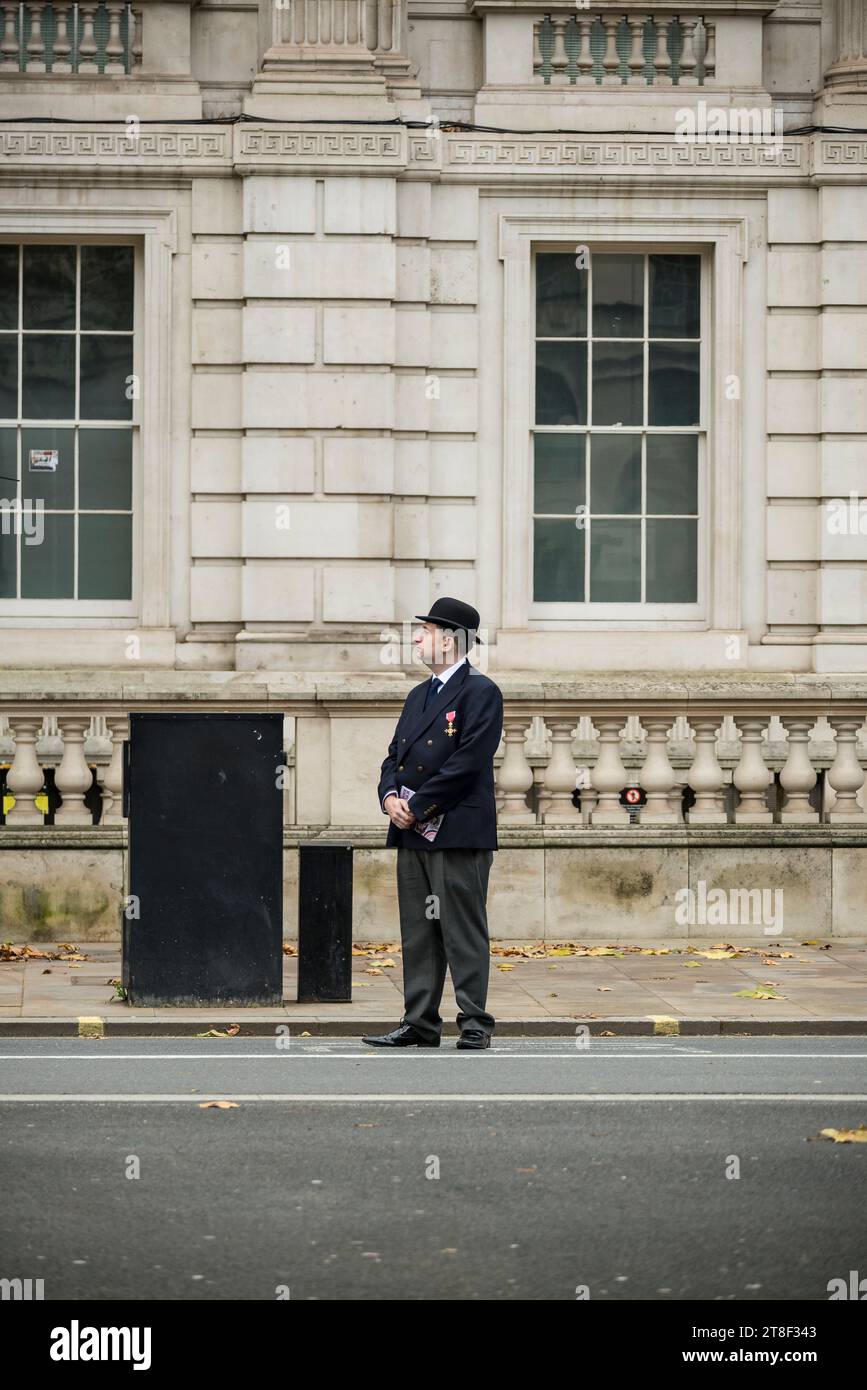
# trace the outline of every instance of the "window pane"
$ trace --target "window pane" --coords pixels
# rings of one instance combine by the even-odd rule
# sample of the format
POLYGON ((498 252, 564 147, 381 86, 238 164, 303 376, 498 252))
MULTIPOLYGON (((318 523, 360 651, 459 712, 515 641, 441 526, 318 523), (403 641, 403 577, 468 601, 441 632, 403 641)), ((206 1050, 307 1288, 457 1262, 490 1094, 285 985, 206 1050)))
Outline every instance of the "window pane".
POLYGON ((586 531, 572 520, 534 520, 534 590, 533 597, 535 601, 571 602, 584 601, 584 548, 586 531))
POLYGON ((82 335, 80 342, 80 419, 132 419, 132 400, 127 398, 128 380, 132 373, 132 337, 114 337, 82 335))
POLYGON ((587 333, 587 271, 576 269, 574 254, 541 253, 536 256, 536 337, 584 337, 587 333))
POLYGON ((592 435, 590 448, 591 514, 608 513, 641 513, 641 437, 637 435, 592 435))
POLYGON ((534 512, 539 513, 576 514, 576 508, 585 504, 585 435, 537 434, 535 438, 534 457, 534 512))
POLYGON ((81 256, 81 329, 130 330, 133 326, 133 248, 128 246, 83 246, 81 256))
POLYGON ((699 381, 700 345, 683 343, 651 343, 649 349, 649 424, 660 426, 675 425, 690 426, 698 425, 700 404, 699 381))
POLYGON ((17 534, 21 524, 19 516, 14 506, 18 496, 17 475, 17 429, 4 427, 0 432, 0 598, 16 597, 16 556, 17 534))
POLYGON ((0 430, 0 498, 14 498, 17 494, 17 429, 13 427, 5 427, 0 430))
POLYGON ((16 526, 20 524, 17 520, 16 514, 10 509, 0 509, 0 598, 17 598, 16 561, 16 551, 17 543, 16 526))
POLYGON ((536 351, 536 424, 568 425, 587 424, 587 343, 537 343, 536 351))
POLYGON ((17 418, 18 410, 18 338, 10 334, 0 334, 0 418, 17 418))
POLYGON ((65 419, 74 417, 75 403, 74 375, 75 365, 75 339, 73 335, 25 335, 22 341, 23 365, 23 388, 22 411, 24 417, 38 419, 48 418, 65 419))
POLYGON ((697 598, 697 524, 695 520, 673 519, 648 519, 646 523, 647 531, 647 568, 646 597, 648 602, 695 602, 697 598))
POLYGON ((47 509, 71 509, 75 506, 74 469, 74 431, 70 428, 35 427, 22 429, 22 499, 34 501, 41 499, 47 509), (32 457, 37 451, 57 449, 58 457, 56 471, 44 471, 38 467, 39 459, 32 457))
POLYGON ((648 514, 696 514, 698 509, 697 482, 697 437, 693 435, 647 435, 646 509, 648 514))
POLYGON ((593 256, 593 337, 642 337, 644 332, 643 311, 644 258, 640 255, 614 255, 601 254, 593 256))
POLYGON ((651 338, 666 338, 677 337, 698 338, 700 329, 700 258, 692 255, 651 255, 649 268, 650 318, 649 332, 651 338))
POLYGON ((32 245, 23 247, 23 328, 28 329, 75 329, 75 268, 76 252, 74 246, 32 245))
POLYGON ((112 515, 82 515, 79 519, 79 599, 131 599, 131 559, 132 517, 112 515))
POLYGON ((79 433, 79 507, 85 510, 99 509, 118 510, 132 509, 132 436, 130 430, 104 430, 82 429, 79 433))
POLYGON ((19 297, 18 269, 19 265, 19 246, 5 244, 0 246, 0 328, 10 328, 17 329, 19 325, 18 311, 19 297))
POLYGON ((643 423, 643 345, 639 343, 620 344, 593 342, 593 425, 634 425, 643 423))
POLYGON ((590 602, 639 602, 641 598, 641 520, 592 520, 590 532, 590 602))
POLYGON ((38 540, 38 536, 22 534, 21 555, 22 578, 21 598, 73 598, 73 535, 74 517, 70 515, 53 515, 47 512, 40 518, 34 517, 29 520, 39 521, 44 529, 41 543, 28 544, 29 540, 38 540))

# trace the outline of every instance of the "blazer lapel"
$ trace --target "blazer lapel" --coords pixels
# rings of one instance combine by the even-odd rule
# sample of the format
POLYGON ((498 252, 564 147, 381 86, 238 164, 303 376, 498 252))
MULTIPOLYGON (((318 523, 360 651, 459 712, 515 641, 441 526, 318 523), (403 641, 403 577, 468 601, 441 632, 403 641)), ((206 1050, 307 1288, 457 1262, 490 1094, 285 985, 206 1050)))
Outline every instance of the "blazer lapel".
MULTIPOLYGON (((439 717, 444 710, 452 708, 452 702, 459 693, 469 674, 469 663, 465 661, 462 667, 445 683, 437 694, 423 710, 420 705, 418 711, 411 716, 407 732, 404 736, 408 746, 413 743, 435 718, 439 717)), ((417 689, 424 691, 426 687, 424 682, 417 689)))

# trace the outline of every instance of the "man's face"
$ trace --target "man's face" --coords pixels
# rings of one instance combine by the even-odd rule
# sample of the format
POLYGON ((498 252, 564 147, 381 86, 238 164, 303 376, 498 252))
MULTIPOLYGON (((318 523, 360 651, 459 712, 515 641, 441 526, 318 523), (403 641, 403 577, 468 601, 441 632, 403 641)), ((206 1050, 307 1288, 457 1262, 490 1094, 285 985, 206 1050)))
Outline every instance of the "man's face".
POLYGON ((414 633, 414 643, 421 661, 428 666, 446 665, 458 660, 455 650, 454 637, 452 633, 431 622, 425 622, 414 633))

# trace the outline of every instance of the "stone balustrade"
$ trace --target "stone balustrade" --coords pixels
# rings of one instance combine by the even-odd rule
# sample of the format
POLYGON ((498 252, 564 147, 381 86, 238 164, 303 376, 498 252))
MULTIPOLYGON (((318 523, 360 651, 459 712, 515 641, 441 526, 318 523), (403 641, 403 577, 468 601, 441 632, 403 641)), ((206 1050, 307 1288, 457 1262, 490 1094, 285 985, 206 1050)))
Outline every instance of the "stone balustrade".
MULTIPOLYGON (((562 697, 544 701, 541 711, 527 698, 505 700, 503 738, 495 760, 499 826, 503 832, 551 828, 555 830, 705 828, 867 827, 863 798, 866 755, 863 701, 723 701, 571 699, 562 697), (623 791, 639 787, 646 800, 635 806, 624 804, 623 791)), ((3 830, 22 827, 116 826, 123 823, 121 753, 129 727, 128 709, 113 706, 96 713, 83 702, 46 713, 37 703, 6 705, 0 717, 0 769, 5 769, 3 830)), ((282 708, 289 773, 285 823, 301 836, 330 827, 386 828, 374 798, 379 769, 400 703, 386 711, 363 690, 327 698, 250 702, 247 708, 282 708)), ((195 709, 195 703, 158 706, 195 709)))
POLYGON ((56 76, 69 75, 114 77, 133 74, 142 66, 142 6, 104 0, 100 3, 71 3, 67 0, 24 0, 24 3, 2 3, 3 35, 0 44, 0 73, 56 76))
POLYGON ((551 14, 539 18, 533 25, 534 50, 533 71, 536 80, 551 86, 660 87, 697 87, 714 81, 716 67, 716 21, 699 15, 654 10, 652 17, 644 14, 579 11, 572 15, 551 14))

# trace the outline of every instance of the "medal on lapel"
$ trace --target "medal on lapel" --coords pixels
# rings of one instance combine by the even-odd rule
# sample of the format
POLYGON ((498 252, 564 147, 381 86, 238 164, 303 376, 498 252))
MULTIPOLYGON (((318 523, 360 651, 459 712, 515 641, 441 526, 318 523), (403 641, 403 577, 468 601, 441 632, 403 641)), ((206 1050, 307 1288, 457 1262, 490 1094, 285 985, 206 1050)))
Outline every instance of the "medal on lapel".
POLYGON ((450 737, 454 735, 455 731, 453 726, 453 722, 455 718, 456 712, 455 710, 447 713, 446 716, 448 723, 448 728, 444 732, 450 737))

